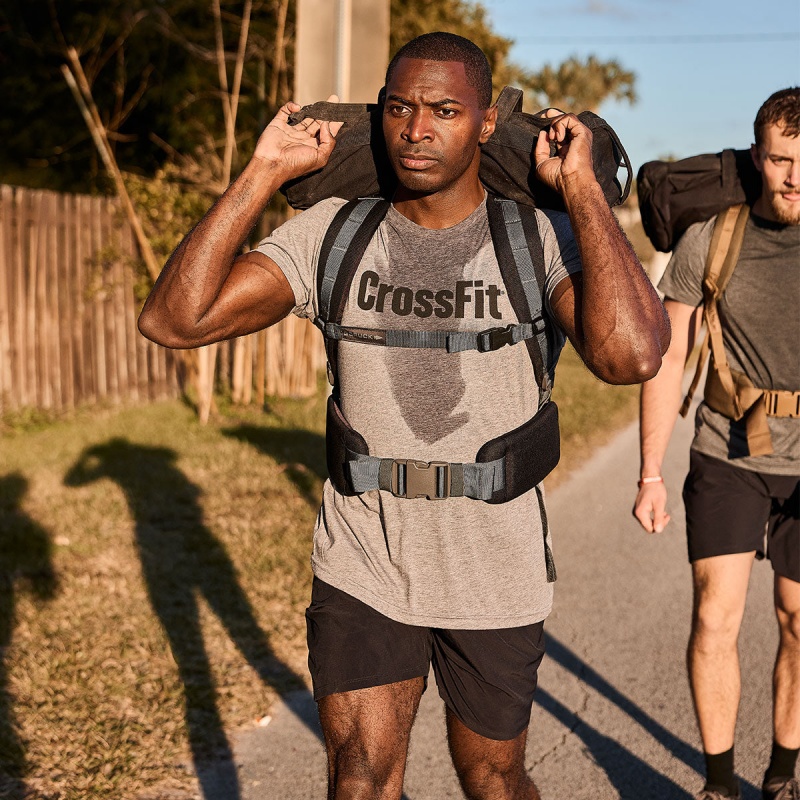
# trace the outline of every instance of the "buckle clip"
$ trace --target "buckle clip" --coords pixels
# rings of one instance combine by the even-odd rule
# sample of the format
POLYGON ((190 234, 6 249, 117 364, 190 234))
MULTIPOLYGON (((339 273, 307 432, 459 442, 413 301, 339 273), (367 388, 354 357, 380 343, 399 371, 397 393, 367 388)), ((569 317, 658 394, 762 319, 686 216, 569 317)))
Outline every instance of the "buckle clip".
POLYGON ((441 500, 450 497, 450 464, 446 462, 429 462, 401 459, 395 459, 392 464, 391 487, 392 494, 396 497, 408 499, 426 498, 430 500, 441 500), (443 470, 443 494, 439 495, 439 470, 443 470), (400 492, 401 480, 404 485, 405 492, 400 492), (401 467, 403 472, 401 476, 401 467))
POLYGON ((477 337, 477 350, 482 353, 494 351, 505 345, 509 345, 513 344, 513 331, 514 325, 510 324, 508 326, 491 328, 480 332, 477 337))

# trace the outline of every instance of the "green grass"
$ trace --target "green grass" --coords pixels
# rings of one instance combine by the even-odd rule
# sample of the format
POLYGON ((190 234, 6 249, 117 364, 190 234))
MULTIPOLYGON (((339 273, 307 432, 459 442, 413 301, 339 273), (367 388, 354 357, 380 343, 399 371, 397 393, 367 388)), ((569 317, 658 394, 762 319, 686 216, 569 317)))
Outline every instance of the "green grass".
MULTIPOLYGON (((123 409, 83 410, 63 419, 33 414, 5 418, 0 439, 0 797, 57 800, 187 797, 197 784, 187 764, 225 755, 229 733, 265 716, 278 693, 302 685, 305 665, 304 610, 309 596, 311 535, 324 477, 324 393, 323 387, 311 401, 272 400, 267 411, 228 408, 208 426, 200 426, 191 410, 177 401, 123 409)), ((564 445, 562 463, 550 481, 552 486, 635 411, 636 389, 606 386, 593 379, 570 350, 560 364, 555 396, 560 406, 564 445)))

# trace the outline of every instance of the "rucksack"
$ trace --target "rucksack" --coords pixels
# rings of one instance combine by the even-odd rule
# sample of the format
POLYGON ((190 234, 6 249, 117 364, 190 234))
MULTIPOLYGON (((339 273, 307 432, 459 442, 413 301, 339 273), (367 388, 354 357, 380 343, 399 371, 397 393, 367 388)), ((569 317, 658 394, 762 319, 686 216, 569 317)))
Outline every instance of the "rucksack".
POLYGON ((682 234, 694 223, 707 220, 729 207, 745 203, 751 206, 761 193, 761 179, 748 150, 725 149, 721 153, 699 155, 676 161, 650 161, 641 166, 637 175, 638 200, 644 231, 657 251, 670 252, 682 234))
POLYGON ((800 391, 758 389, 745 374, 730 367, 725 353, 718 305, 738 261, 750 209, 746 203, 730 207, 718 215, 715 221, 704 272, 703 289, 703 316, 707 330, 700 352, 694 377, 680 410, 681 416, 686 417, 709 352, 711 356, 704 392, 704 400, 709 407, 726 417, 736 421, 745 418, 748 449, 751 456, 767 455, 773 452, 767 416, 786 417, 800 417, 800 391))
POLYGON ((544 307, 545 262, 535 211, 529 206, 491 195, 486 200, 492 241, 509 300, 519 322, 478 332, 433 330, 425 331, 353 328, 341 324, 352 281, 368 245, 391 204, 381 197, 353 199, 339 208, 322 240, 317 271, 318 316, 313 322, 324 334, 329 376, 333 389, 327 405, 326 448, 328 472, 334 488, 347 497, 376 489, 388 491, 398 498, 438 500, 462 496, 490 503, 504 503, 535 488, 542 521, 547 581, 556 580, 556 571, 547 538, 547 519, 540 483, 560 461, 560 440, 557 405, 550 399, 553 376, 563 339, 559 339, 544 307), (514 430, 486 442, 479 449, 473 463, 428 462, 370 454, 366 441, 347 421, 339 404, 338 345, 340 341, 358 342, 364 345, 439 349, 450 353, 472 350, 487 354, 507 345, 525 343, 540 392, 539 407, 532 418, 514 430))
MULTIPOLYGON (((338 133, 336 145, 326 166, 320 170, 286 183, 280 189, 292 208, 305 209, 324 199, 334 196, 348 200, 369 196, 391 197, 396 185, 396 178, 386 154, 382 129, 382 97, 377 104, 352 104, 320 102, 306 106, 290 115, 289 124, 296 124, 307 117, 345 123, 338 133)), ((521 111, 522 90, 506 86, 497 98, 498 118, 495 132, 481 148, 480 180, 490 193, 527 205, 564 211, 563 199, 536 177, 533 154, 539 131, 549 128, 550 120, 541 112, 530 114, 521 111)), ((592 112, 586 111, 576 115, 593 133, 593 162, 595 173, 609 205, 617 205, 627 198, 632 180, 630 161, 616 133, 606 121, 592 112), (627 171, 624 188, 616 176, 621 166, 627 171)))

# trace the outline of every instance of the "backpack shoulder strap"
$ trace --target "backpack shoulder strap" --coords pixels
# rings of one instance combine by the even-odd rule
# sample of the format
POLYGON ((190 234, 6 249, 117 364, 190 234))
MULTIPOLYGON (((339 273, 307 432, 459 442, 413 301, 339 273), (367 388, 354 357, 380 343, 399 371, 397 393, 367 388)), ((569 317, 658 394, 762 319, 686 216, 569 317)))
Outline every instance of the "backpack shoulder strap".
MULTIPOLYGON (((381 198, 371 197, 349 201, 338 210, 323 238, 318 261, 317 274, 318 315, 314 323, 323 328, 326 322, 340 323, 343 315, 350 286, 368 245, 388 210, 389 202, 381 198)), ((338 342, 324 337, 329 370, 335 386, 338 372, 337 368, 338 342)))
MULTIPOLYGON (((543 297, 546 273, 543 247, 534 208, 491 195, 487 200, 488 219, 494 247, 500 269, 512 307, 520 321, 548 321, 544 309, 543 297)), ((549 399, 552 389, 552 374, 557 356, 552 325, 545 323, 536 337, 526 340, 526 344, 536 379, 541 391, 540 406, 549 399)))
POLYGON ((724 350, 721 324, 718 311, 718 301, 726 288, 739 257, 750 209, 747 203, 730 207, 717 215, 706 261, 703 284, 703 317, 708 331, 701 349, 695 374, 680 411, 685 418, 698 383, 710 349, 713 355, 715 367, 726 391, 731 397, 735 397, 735 387, 724 350))

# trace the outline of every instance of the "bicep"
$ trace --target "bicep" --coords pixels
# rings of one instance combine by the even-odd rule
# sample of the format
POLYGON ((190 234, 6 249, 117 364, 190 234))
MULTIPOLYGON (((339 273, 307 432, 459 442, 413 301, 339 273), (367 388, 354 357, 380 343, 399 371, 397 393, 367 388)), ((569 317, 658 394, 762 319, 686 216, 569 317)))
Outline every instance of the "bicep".
POLYGON ((669 316, 672 333, 670 345, 663 358, 669 361, 676 361, 683 365, 693 349, 702 321, 703 306, 693 306, 667 297, 663 303, 669 316))

